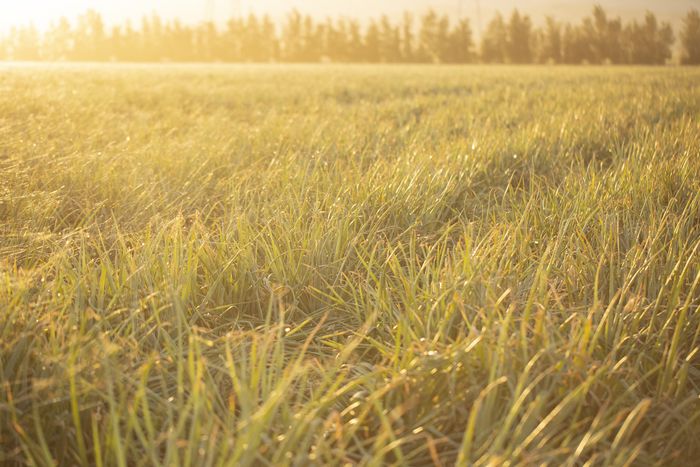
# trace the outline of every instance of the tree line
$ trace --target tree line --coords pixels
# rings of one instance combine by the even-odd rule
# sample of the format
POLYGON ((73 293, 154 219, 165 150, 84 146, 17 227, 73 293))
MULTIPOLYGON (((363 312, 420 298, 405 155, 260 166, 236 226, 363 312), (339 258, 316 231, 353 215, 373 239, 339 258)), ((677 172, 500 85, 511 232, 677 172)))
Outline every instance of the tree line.
MULTIPOLYGON (((450 63, 476 63, 653 64, 665 64, 671 60, 676 39, 672 25, 659 21, 651 11, 640 21, 609 17, 602 7, 596 5, 591 15, 576 24, 564 23, 548 16, 541 27, 536 27, 529 16, 516 10, 507 18, 498 14, 489 22, 477 44, 469 19, 452 20, 431 10, 418 17, 406 12, 398 22, 383 16, 363 24, 359 20, 344 18, 318 21, 295 10, 279 25, 268 16, 251 15, 229 20, 223 28, 208 21, 192 27, 178 20, 166 22, 156 15, 143 18, 138 28, 131 23, 107 28, 100 14, 91 10, 80 16, 73 25, 64 17, 43 33, 32 26, 14 28, 0 40, 0 59, 13 60, 131 61, 136 62, 168 61, 281 62, 450 63)), ((678 39, 681 64, 700 64, 700 11, 691 9, 684 18, 678 39)))

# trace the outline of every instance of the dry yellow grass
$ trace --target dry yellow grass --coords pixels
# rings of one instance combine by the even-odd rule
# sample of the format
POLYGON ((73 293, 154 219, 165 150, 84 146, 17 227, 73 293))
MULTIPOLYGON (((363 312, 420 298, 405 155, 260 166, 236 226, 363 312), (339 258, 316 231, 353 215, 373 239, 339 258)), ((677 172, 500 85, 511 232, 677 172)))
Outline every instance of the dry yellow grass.
POLYGON ((700 292, 700 140, 700 74, 697 70, 470 67, 53 67, 3 67, 0 79, 0 461, 8 465, 361 465, 540 464, 561 465, 688 464, 697 460, 700 425, 700 292))

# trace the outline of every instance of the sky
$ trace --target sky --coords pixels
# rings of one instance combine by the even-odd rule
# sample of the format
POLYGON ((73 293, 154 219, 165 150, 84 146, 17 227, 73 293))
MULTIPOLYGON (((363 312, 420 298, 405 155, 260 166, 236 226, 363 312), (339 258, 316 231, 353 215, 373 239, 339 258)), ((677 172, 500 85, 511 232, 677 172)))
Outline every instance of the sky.
MULTIPOLYGON (((341 15, 363 19, 378 16, 384 13, 396 18, 405 10, 420 12, 432 8, 451 16, 466 15, 476 22, 478 0, 0 0, 0 31, 5 31, 14 25, 34 24, 38 29, 43 29, 63 15, 72 20, 87 9, 94 9, 101 13, 108 24, 121 23, 128 19, 136 20, 155 11, 164 18, 180 18, 187 22, 197 23, 211 16, 221 19, 237 14, 257 13, 266 12, 278 19, 294 8, 318 17, 336 17, 341 15)), ((532 15, 535 21, 549 14, 563 20, 577 20, 590 12, 593 4, 600 3, 613 15, 620 15, 626 18, 642 16, 647 9, 655 12, 661 19, 677 23, 684 13, 693 8, 700 8, 700 0, 519 0, 480 0, 482 22, 486 23, 496 10, 507 12, 516 7, 532 15)))

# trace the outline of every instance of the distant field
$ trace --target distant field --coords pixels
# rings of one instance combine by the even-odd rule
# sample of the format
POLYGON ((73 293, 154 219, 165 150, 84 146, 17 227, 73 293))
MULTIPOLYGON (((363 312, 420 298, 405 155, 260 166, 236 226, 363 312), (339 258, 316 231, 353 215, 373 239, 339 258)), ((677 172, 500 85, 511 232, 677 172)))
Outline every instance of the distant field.
POLYGON ((692 464, 700 458, 700 100, 700 70, 664 68, 404 67, 6 66, 0 69, 0 463, 7 465, 453 465, 547 464, 556 465, 692 464))

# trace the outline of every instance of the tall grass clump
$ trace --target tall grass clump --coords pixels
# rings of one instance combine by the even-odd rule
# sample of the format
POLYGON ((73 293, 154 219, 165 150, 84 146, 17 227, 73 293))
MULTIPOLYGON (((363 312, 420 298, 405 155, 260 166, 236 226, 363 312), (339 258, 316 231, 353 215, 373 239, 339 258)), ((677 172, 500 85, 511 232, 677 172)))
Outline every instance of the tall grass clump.
POLYGON ((0 463, 7 465, 517 465, 690 465, 700 457, 700 101, 700 72, 694 70, 471 67, 147 67, 73 66, 4 68, 0 76, 0 463))

